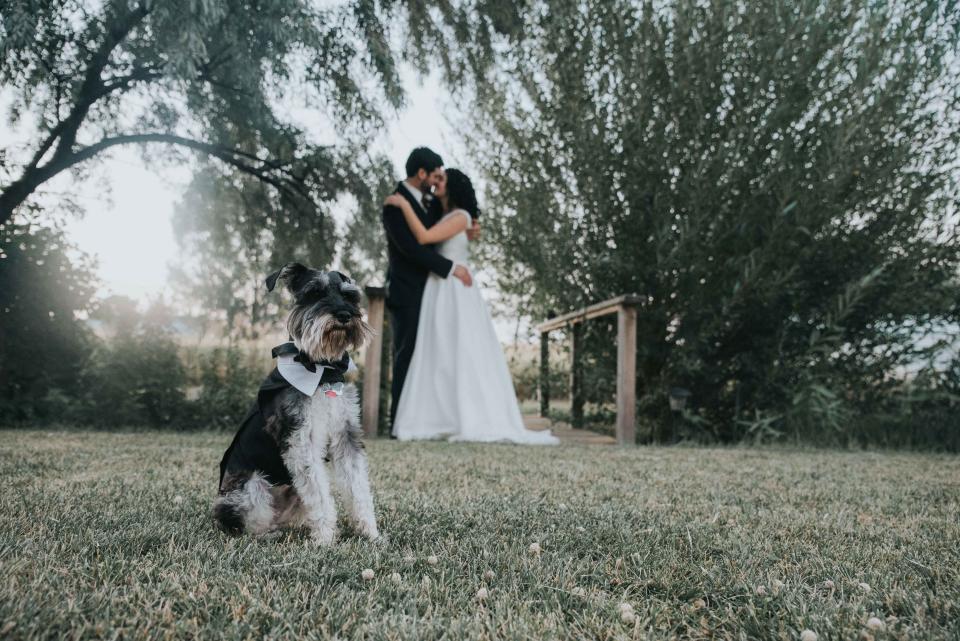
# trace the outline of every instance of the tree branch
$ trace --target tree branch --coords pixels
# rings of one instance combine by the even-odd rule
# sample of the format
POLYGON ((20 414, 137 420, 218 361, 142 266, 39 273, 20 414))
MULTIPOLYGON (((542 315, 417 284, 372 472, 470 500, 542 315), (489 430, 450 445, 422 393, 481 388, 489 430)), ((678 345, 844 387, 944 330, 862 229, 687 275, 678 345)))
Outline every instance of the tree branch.
POLYGON ((115 146, 134 144, 156 143, 178 145, 214 157, 286 193, 295 195, 308 200, 312 200, 301 179, 278 163, 261 159, 252 154, 236 149, 199 141, 169 133, 150 133, 122 135, 103 139, 71 154, 66 165, 60 171, 91 158, 105 150, 115 146), (257 165, 245 161, 254 161, 257 165))
MULTIPOLYGON (((163 77, 163 73, 151 67, 146 66, 135 68, 129 75, 111 78, 109 82, 101 84, 99 90, 87 99, 84 105, 76 104, 67 119, 58 120, 57 124, 51 129, 47 137, 32 157, 26 167, 28 171, 37 168, 43 157, 49 150, 68 126, 72 124, 72 117, 81 107, 85 112, 100 99, 119 90, 124 91, 137 82, 149 82, 163 77)), ((76 131, 72 136, 75 140, 76 131)))
POLYGON ((77 132, 92 105, 105 95, 103 82, 101 76, 113 51, 146 16, 149 11, 144 4, 139 4, 136 8, 120 18, 106 33, 106 37, 89 61, 82 82, 78 91, 78 100, 68 116, 56 128, 59 141, 53 158, 69 155, 76 141, 77 132))

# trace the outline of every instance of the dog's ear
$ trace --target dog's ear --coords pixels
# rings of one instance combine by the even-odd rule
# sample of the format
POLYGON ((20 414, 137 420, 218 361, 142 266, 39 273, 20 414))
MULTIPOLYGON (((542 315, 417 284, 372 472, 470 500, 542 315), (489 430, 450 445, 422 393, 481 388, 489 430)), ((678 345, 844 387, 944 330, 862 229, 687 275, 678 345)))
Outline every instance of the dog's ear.
POLYGON ((289 285, 296 278, 306 273, 308 269, 300 263, 287 263, 278 270, 270 274, 266 279, 266 286, 268 290, 272 292, 278 279, 283 280, 289 285))

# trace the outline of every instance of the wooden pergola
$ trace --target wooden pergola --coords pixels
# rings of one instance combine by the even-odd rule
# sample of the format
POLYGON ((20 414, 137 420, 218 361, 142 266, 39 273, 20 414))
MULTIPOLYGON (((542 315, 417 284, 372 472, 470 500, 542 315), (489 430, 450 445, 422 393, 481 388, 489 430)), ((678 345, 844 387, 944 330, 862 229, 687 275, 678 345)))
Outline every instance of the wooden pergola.
POLYGON ((548 320, 537 326, 540 337, 540 366, 539 387, 541 416, 548 416, 550 400, 549 377, 549 332, 569 327, 571 331, 571 365, 570 382, 571 416, 574 427, 581 427, 583 418, 583 373, 579 362, 582 334, 582 323, 587 320, 614 313, 618 315, 617 358, 617 380, 616 403, 617 410, 616 431, 617 442, 622 445, 635 444, 636 394, 636 342, 637 308, 641 297, 628 293, 548 320))

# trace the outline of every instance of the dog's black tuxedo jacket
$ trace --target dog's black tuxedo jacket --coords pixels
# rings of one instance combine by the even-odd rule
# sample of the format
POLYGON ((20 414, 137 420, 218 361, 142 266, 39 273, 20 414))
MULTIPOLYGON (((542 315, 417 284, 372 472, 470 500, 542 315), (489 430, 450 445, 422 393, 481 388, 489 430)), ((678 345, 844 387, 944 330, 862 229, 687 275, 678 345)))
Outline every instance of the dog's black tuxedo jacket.
MULTIPOLYGON (((245 417, 231 444, 221 459, 219 489, 221 494, 233 488, 224 486, 225 477, 230 487, 232 479, 244 479, 255 471, 259 471, 272 485, 288 485, 292 483, 292 476, 282 460, 282 444, 291 425, 283 419, 281 402, 285 394, 301 394, 280 373, 276 366, 263 381, 258 391, 257 398, 245 417)), ((331 363, 324 361, 320 363, 329 367, 323 371, 321 383, 342 383, 350 361, 346 352, 341 360, 331 363)))
MULTIPOLYGON (((430 271, 442 277, 448 277, 453 270, 453 262, 437 253, 436 246, 419 244, 398 207, 384 206, 382 214, 382 222, 386 231, 388 251, 387 293, 386 302, 391 314, 391 327, 393 334, 393 373, 391 387, 391 421, 395 417, 400 395, 415 345, 422 295, 430 271)), ((433 199, 426 211, 405 186, 400 182, 395 193, 401 194, 411 205, 426 228, 433 226, 442 215, 439 200, 433 199)))

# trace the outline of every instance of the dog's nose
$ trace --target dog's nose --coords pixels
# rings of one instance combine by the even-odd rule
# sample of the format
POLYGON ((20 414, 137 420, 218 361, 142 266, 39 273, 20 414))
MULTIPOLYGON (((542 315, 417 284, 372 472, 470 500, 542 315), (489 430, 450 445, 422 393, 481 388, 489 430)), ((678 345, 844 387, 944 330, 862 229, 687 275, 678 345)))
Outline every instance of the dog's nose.
POLYGON ((341 323, 345 323, 349 322, 352 316, 350 312, 344 311, 338 311, 335 316, 337 320, 341 323))

